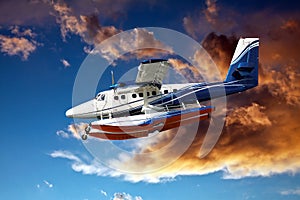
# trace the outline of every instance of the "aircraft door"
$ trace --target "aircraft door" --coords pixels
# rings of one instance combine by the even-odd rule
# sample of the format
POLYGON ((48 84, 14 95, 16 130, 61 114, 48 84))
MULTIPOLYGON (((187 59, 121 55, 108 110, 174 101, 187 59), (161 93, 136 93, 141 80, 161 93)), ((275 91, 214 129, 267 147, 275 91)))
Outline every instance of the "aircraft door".
POLYGON ((96 98, 96 103, 97 111, 99 111, 103 110, 107 102, 107 96, 104 94, 99 93, 96 98))

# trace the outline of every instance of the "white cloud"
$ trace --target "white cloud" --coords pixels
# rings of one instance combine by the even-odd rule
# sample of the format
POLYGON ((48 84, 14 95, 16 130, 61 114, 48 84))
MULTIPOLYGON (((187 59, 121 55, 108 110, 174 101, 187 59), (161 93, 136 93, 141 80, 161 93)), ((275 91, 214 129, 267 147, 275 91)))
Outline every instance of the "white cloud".
POLYGON ((133 197, 129 194, 124 192, 122 193, 115 193, 113 199, 114 200, 143 200, 141 196, 137 196, 133 197))
MULTIPOLYGON (((53 152, 49 155, 54 158, 62 158, 67 159, 74 162, 71 164, 71 168, 76 172, 83 173, 81 174, 88 175, 105 176, 116 177, 120 177, 127 181, 132 182, 138 182, 143 181, 151 183, 157 183, 161 181, 163 182, 167 180, 171 180, 167 174, 167 177, 162 177, 158 175, 154 176, 150 173, 146 174, 139 174, 129 173, 125 171, 121 171, 115 170, 104 165, 97 160, 95 159, 92 160, 84 159, 89 161, 85 162, 80 157, 75 155, 71 152, 63 150, 58 150, 53 152)), ((122 163, 122 161, 120 160, 115 160, 115 162, 119 162, 122 163)))
POLYGON ((143 200, 141 196, 137 196, 136 195, 135 200, 143 200))
POLYGON ((70 136, 68 133, 62 130, 60 130, 56 132, 56 135, 61 137, 64 138, 69 138, 70 136))
POLYGON ((80 140, 81 138, 81 134, 83 134, 87 125, 86 123, 79 123, 77 124, 72 124, 68 125, 68 127, 67 131, 63 130, 58 130, 56 133, 56 135, 66 139, 73 138, 80 140))
POLYGON ((69 62, 67 60, 63 59, 59 60, 61 61, 65 68, 66 68, 71 66, 69 62))
POLYGON ((101 194, 107 197, 107 192, 106 192, 103 190, 99 191, 101 192, 101 194))
POLYGON ((43 181, 49 188, 53 188, 53 184, 49 183, 49 182, 45 180, 43 181))
POLYGON ((56 158, 63 158, 74 161, 79 163, 82 162, 81 159, 70 152, 68 151, 61 151, 57 150, 59 151, 55 151, 50 154, 51 157, 56 158))
POLYGON ((296 188, 298 189, 294 189, 284 190, 279 193, 282 195, 300 195, 300 188, 296 188))
POLYGON ((87 125, 86 123, 79 123, 77 124, 72 124, 68 126, 68 130, 72 135, 73 138, 77 139, 81 139, 81 135, 85 132, 85 129, 87 125))

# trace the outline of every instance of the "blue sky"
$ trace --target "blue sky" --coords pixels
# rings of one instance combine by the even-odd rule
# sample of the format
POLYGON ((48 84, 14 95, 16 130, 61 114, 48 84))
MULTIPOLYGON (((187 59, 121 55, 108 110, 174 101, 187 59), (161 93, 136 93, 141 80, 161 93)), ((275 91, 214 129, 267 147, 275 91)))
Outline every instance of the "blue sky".
MULTIPOLYGON (((132 199, 136 200, 159 199, 300 199, 299 153, 300 131, 298 114, 300 109, 299 82, 299 47, 300 19, 298 2, 246 1, 186 1, 182 2, 164 1, 140 1, 132 0, 111 2, 107 1, 88 1, 84 3, 78 0, 53 2, 41 1, 18 1, 0 2, 0 75, 2 139, 0 143, 0 155, 1 161, 0 174, 1 180, 0 199, 115 199, 132 199), (260 37, 261 47, 260 60, 262 68, 261 82, 259 88, 245 94, 228 98, 228 118, 219 143, 216 148, 206 159, 200 160, 194 157, 193 151, 198 142, 194 142, 186 153, 172 165, 157 173, 138 176, 115 171, 96 161, 81 141, 76 138, 73 120, 65 117, 65 111, 72 106, 72 98, 73 86, 77 72, 87 55, 87 49, 93 49, 96 44, 118 33, 129 29, 149 26, 170 28, 188 35, 204 45, 221 71, 227 68, 231 56, 230 51, 234 46, 230 41, 243 36, 260 37)), ((122 63, 137 64, 146 57, 160 55, 143 52, 129 62, 122 63)), ((132 159, 132 164, 125 167, 143 167, 147 160, 137 161, 132 159)), ((103 89, 110 85, 110 78, 104 78, 98 89, 103 89)), ((116 65, 115 72, 117 78, 121 77, 125 70, 116 65)), ((135 145, 139 147, 147 142, 121 143, 120 145, 135 145)), ((159 162, 164 157, 157 157, 155 162, 159 162)))

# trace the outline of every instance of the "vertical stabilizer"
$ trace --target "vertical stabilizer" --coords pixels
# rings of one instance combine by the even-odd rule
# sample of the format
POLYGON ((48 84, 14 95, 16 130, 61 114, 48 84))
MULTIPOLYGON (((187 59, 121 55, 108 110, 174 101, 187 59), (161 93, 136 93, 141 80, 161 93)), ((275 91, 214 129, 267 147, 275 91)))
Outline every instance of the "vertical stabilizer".
POLYGON ((244 82, 242 83, 247 83, 252 85, 252 87, 256 86, 258 83, 258 66, 259 44, 259 38, 241 38, 238 42, 237 46, 232 59, 228 73, 224 82, 229 82, 238 80, 242 80, 244 82))

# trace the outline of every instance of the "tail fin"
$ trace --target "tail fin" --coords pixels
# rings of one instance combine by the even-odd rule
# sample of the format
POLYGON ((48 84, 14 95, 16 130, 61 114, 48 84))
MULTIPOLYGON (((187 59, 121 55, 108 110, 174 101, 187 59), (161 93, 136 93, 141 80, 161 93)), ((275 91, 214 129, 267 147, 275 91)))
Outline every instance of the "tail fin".
POLYGON ((228 82, 238 80, 243 80, 247 82, 245 83, 251 84, 252 87, 257 85, 258 83, 258 62, 259 42, 259 38, 241 38, 238 42, 237 46, 232 59, 228 73, 224 82, 228 82))

